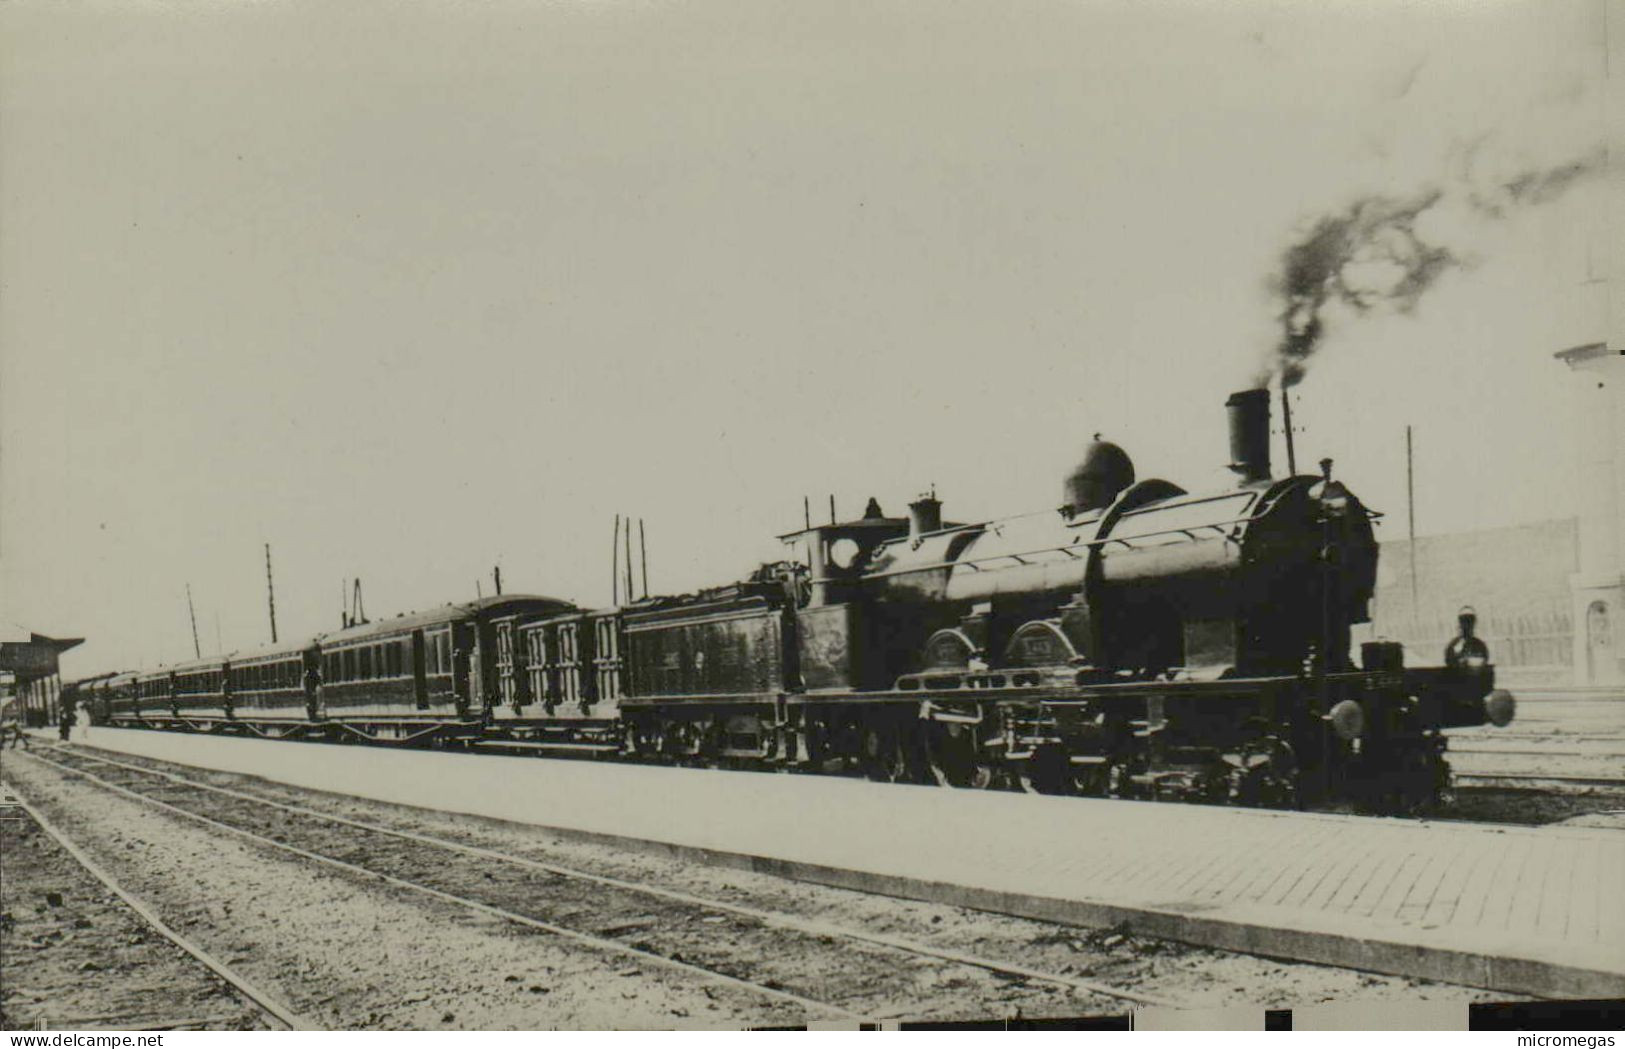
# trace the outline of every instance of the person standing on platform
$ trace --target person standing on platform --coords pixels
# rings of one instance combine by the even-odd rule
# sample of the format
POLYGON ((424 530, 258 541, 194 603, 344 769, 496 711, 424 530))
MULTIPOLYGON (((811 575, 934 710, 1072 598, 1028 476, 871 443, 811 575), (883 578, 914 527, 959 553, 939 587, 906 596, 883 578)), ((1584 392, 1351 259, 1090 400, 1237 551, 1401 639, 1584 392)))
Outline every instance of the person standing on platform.
POLYGON ((1450 642, 1444 654, 1445 665, 1452 669, 1475 670, 1488 665, 1489 655, 1486 644, 1475 635, 1476 623, 1476 611, 1467 605, 1458 612, 1459 635, 1450 642))

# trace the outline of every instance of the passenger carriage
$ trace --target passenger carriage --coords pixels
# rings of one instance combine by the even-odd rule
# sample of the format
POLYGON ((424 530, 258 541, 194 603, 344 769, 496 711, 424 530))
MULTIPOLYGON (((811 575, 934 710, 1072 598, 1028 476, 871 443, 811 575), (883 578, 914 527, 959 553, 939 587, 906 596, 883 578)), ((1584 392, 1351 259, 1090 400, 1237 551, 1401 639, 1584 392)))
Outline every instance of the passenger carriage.
POLYGON ((478 735, 478 725, 493 718, 504 699, 504 675, 511 695, 508 706, 519 696, 514 683, 516 672, 512 656, 519 621, 574 610, 570 603, 535 595, 501 595, 348 627, 316 638, 320 661, 319 715, 337 737, 412 742, 478 735))
POLYGON ((230 701, 229 716, 238 720, 255 722, 267 720, 300 721, 316 718, 318 712, 316 680, 311 672, 319 659, 317 650, 313 645, 293 646, 282 644, 255 650, 233 653, 228 661, 228 678, 230 701))

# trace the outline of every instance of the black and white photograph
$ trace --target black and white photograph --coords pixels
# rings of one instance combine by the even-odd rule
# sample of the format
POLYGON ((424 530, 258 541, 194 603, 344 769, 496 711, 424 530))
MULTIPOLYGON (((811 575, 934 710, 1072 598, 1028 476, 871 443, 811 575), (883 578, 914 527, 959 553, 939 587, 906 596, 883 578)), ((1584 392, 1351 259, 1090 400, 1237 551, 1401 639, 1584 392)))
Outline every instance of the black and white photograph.
POLYGON ((0 1027, 13 1047, 41 1032, 427 1032, 864 1032, 1606 1031, 1625 1027, 1625 242, 1618 163, 1625 147, 1625 4, 1618 0, 488 0, 10 0, 0 4, 0 1027))

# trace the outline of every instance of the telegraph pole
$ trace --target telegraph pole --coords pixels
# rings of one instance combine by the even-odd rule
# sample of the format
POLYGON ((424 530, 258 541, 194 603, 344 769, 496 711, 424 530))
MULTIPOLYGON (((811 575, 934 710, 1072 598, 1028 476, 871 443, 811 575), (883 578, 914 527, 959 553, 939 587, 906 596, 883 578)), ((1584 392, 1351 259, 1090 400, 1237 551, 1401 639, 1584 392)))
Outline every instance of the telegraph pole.
POLYGON ((644 520, 639 517, 640 551, 643 597, 647 598, 649 594, 648 585, 646 540, 644 520))
POLYGON ((189 581, 186 585, 186 591, 190 621, 194 645, 195 656, 201 659, 201 651, 191 591, 189 581))
POLYGON ((1412 425, 1406 425, 1407 494, 1407 500, 1409 535, 1409 558, 1411 582, 1412 608, 1413 621, 1420 619, 1420 613, 1418 592, 1415 514, 1413 444, 1412 425))
POLYGON ((1296 476, 1295 449, 1289 388, 1283 384, 1281 391, 1285 442, 1288 461, 1288 476, 1296 476))
POLYGON ((274 645, 278 640, 276 625, 274 598, 274 586, 272 578, 272 570, 271 551, 268 541, 265 546, 267 585, 268 589, 268 600, 271 640, 274 645))
POLYGON ((628 604, 635 600, 633 586, 633 573, 632 569, 630 537, 631 529, 631 517, 627 514, 624 535, 625 559, 624 565, 625 575, 625 596, 628 604))

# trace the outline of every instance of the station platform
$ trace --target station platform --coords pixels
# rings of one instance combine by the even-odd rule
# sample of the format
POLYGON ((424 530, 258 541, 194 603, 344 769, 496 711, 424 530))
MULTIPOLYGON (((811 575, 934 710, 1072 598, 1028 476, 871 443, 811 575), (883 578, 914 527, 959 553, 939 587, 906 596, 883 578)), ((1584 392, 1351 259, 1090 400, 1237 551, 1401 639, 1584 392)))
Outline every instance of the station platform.
POLYGON ((1625 996, 1625 831, 1602 828, 1534 828, 1038 796, 876 784, 832 777, 717 771, 190 736, 93 727, 75 733, 75 743, 384 801, 533 824, 570 835, 859 890, 1086 925, 1126 923, 1136 932, 1190 943, 1547 997, 1589 998, 1625 996))

